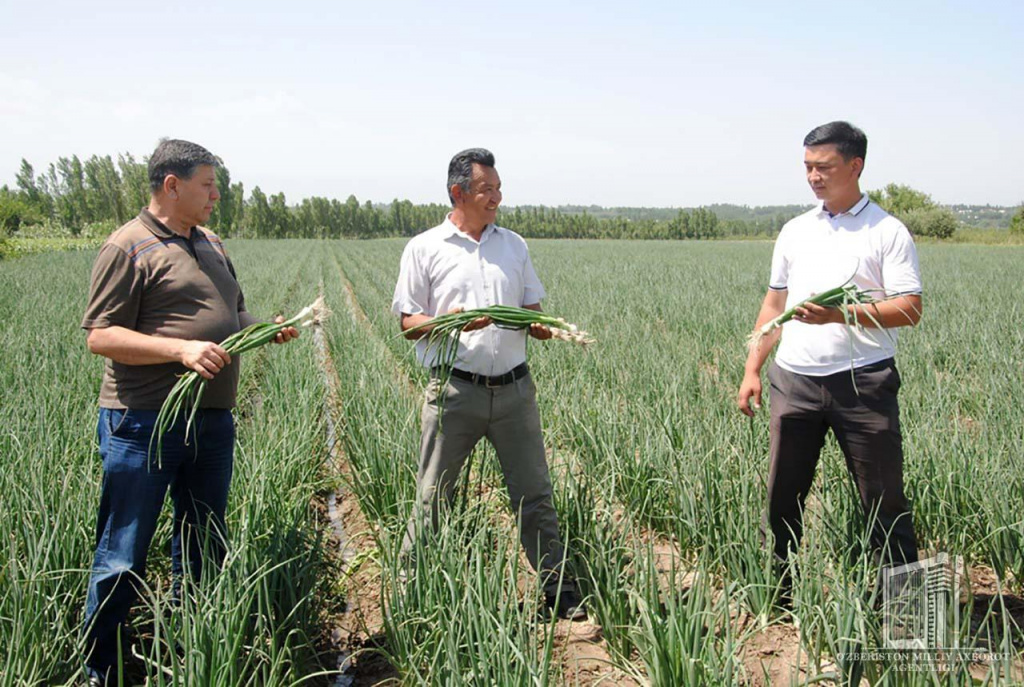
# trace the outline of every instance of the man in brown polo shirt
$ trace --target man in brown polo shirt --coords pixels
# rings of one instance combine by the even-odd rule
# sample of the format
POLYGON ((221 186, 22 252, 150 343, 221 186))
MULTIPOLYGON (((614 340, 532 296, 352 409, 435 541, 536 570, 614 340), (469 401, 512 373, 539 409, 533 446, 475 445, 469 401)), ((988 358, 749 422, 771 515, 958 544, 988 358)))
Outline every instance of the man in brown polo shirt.
MULTIPOLYGON (((101 387, 98 437, 104 472, 97 528, 97 542, 86 601, 86 667, 92 685, 117 679, 118 632, 137 594, 134 584, 144 576, 147 553, 168 488, 174 504, 174 533, 172 541, 172 572, 179 581, 186 562, 193 578, 200 576, 204 558, 219 567, 223 558, 226 536, 224 517, 233 464, 234 426, 232 415, 238 380, 238 365, 216 342, 257 321, 249 314, 232 265, 218 236, 199 225, 207 221, 219 196, 214 175, 218 159, 201 146, 181 140, 162 140, 148 162, 151 202, 138 216, 113 233, 101 248, 93 268, 89 300, 83 322, 90 351, 107 358, 101 387), (180 374, 192 369, 209 380, 193 429, 186 438, 182 421, 164 435, 160 462, 148 454, 157 413, 180 374)), ((278 335, 279 344, 299 335, 293 327, 278 335)))

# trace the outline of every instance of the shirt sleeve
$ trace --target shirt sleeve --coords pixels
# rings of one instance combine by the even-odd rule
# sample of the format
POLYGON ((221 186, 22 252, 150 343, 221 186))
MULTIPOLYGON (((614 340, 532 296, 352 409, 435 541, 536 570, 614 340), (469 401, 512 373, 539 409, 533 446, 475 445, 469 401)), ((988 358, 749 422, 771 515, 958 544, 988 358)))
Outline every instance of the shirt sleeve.
POLYGON ((524 280, 523 305, 534 305, 539 303, 545 298, 546 294, 545 290, 534 268, 528 249, 526 249, 526 253, 524 267, 524 280))
POLYGON ((89 297, 81 327, 85 329, 104 328, 112 326, 120 326, 132 329, 136 328, 143 291, 143 283, 142 276, 132 260, 119 248, 111 244, 106 244, 101 248, 92 269, 89 297))
POLYGON ((392 300, 392 312, 399 315, 403 313, 410 315, 421 314, 433 314, 428 311, 429 305, 429 277, 427 273, 427 266, 423 265, 415 249, 412 241, 405 246, 400 263, 400 272, 392 300))
POLYGON ((922 283, 916 247, 909 232, 902 223, 898 223, 892 238, 884 248, 882 258, 882 285, 887 296, 918 294, 922 293, 922 283))
POLYGON ((786 234, 784 230, 779 235, 774 245, 769 282, 769 288, 773 290, 784 290, 788 289, 789 261, 785 245, 786 243, 786 234))

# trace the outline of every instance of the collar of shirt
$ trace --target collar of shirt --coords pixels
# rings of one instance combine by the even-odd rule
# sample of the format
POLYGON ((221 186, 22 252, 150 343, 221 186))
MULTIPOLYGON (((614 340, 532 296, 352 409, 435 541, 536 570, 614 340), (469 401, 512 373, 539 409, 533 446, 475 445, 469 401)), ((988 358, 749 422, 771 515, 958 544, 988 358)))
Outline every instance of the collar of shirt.
POLYGON ((481 235, 479 242, 475 240, 468 234, 457 227, 451 220, 451 212, 446 217, 444 223, 445 231, 443 238, 447 239, 453 236, 464 239, 473 243, 483 244, 490 236, 500 231, 502 229, 493 223, 487 225, 481 235))
POLYGON ((860 214, 868 204, 871 201, 866 193, 861 196, 860 200, 845 212, 833 214, 826 209, 823 201, 819 204, 818 211, 818 216, 823 218, 836 219, 847 215, 852 216, 856 216, 860 214))
MULTIPOLYGON (((166 239, 179 238, 185 240, 189 239, 174 232, 152 214, 147 208, 143 208, 138 217, 143 224, 155 236, 159 238, 166 239)), ((195 234, 195 227, 190 227, 190 237, 195 234)))

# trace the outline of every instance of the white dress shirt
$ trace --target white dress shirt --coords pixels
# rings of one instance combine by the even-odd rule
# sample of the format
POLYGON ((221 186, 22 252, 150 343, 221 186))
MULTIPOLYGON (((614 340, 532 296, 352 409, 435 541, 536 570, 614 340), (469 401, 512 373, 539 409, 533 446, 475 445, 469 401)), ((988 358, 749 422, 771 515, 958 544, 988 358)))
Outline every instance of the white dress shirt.
MULTIPOLYGON (((849 211, 833 216, 821 205, 793 219, 784 226, 775 244, 769 285, 772 290, 787 290, 786 310, 811 296, 841 285, 852 276, 852 283, 879 299, 900 295, 921 293, 922 286, 917 254, 912 238, 904 225, 870 200, 866 194, 849 211)), ((836 323, 813 325, 792 320, 785 324, 775 360, 780 367, 799 374, 822 376, 851 369, 871 364, 895 356, 896 329, 859 329, 836 323)))
MULTIPOLYGON (((450 216, 441 224, 412 238, 405 247, 392 303, 393 313, 441 315, 458 306, 466 310, 496 305, 524 306, 537 304, 545 297, 545 291, 535 272, 524 239, 516 233, 493 224, 487 225, 478 242, 452 224, 450 216)), ((492 325, 480 330, 463 333, 460 339, 456 367, 469 372, 491 376, 504 374, 526 361, 526 331, 501 329, 492 325)), ((435 347, 429 346, 425 336, 416 343, 417 358, 423 366, 432 367, 437 364, 435 347)))

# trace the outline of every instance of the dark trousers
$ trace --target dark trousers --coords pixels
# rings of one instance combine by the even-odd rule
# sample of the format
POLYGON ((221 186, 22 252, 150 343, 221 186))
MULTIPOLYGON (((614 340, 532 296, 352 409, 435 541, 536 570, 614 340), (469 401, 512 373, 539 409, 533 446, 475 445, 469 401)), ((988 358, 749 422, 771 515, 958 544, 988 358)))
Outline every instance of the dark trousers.
POLYGON ((771 462, 768 486, 768 524, 775 538, 774 551, 779 560, 785 560, 790 550, 798 545, 802 532, 802 513, 828 429, 832 429, 844 455, 848 469, 856 484, 864 511, 875 519, 871 535, 872 546, 883 555, 883 563, 895 565, 916 561, 919 556, 910 508, 904 492, 902 443, 897 396, 901 383, 893 359, 855 369, 852 380, 849 370, 826 376, 814 377, 792 373, 772 364, 769 371, 771 410, 771 462))

